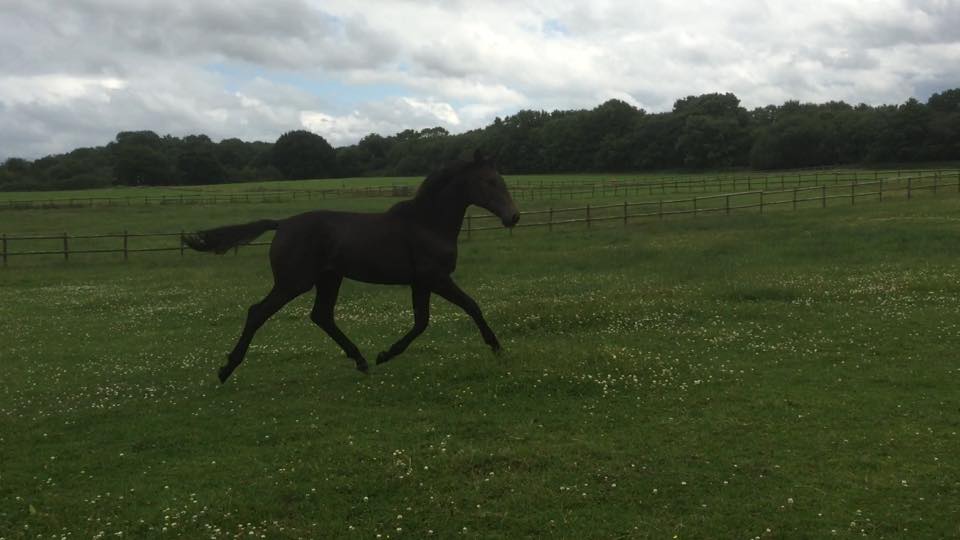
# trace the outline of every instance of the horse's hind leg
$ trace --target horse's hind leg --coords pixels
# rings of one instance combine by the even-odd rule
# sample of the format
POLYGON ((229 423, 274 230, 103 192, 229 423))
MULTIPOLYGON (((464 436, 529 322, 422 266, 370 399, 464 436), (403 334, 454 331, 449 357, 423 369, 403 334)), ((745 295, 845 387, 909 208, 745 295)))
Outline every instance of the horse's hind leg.
POLYGON ((412 329, 386 351, 379 354, 376 363, 381 364, 402 353, 416 337, 417 337, 427 328, 429 321, 429 310, 430 290, 428 287, 420 285, 412 285, 412 296, 414 315, 414 325, 412 329))
POLYGON ((340 286, 342 282, 342 276, 327 273, 321 276, 316 283, 316 296, 314 305, 310 316, 311 320, 327 333, 342 349, 347 356, 355 361, 357 369, 365 373, 368 371, 368 364, 358 348, 337 326, 334 319, 334 309, 337 299, 340 286))
POLYGON ((290 301, 304 291, 295 291, 279 287, 275 285, 265 298, 260 302, 250 307, 242 333, 236 345, 228 357, 228 363, 220 368, 218 374, 220 380, 223 384, 231 374, 242 362, 252 339, 257 330, 274 314, 290 301))

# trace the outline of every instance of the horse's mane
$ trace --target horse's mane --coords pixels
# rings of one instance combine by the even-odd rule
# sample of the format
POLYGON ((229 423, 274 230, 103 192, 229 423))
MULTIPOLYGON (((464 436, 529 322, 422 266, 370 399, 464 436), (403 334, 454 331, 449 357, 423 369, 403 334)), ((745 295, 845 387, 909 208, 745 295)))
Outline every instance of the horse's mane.
POLYGON ((414 197, 415 200, 423 200, 430 199, 445 188, 451 180, 477 163, 460 160, 454 160, 446 163, 438 169, 428 175, 420 185, 414 197))
POLYGON ((486 161, 477 159, 473 161, 457 160, 448 161, 432 172, 422 181, 413 198, 398 202, 390 208, 390 212, 403 214, 423 212, 424 206, 430 207, 435 204, 437 195, 447 187, 453 180, 466 171, 476 166, 486 163, 486 161))

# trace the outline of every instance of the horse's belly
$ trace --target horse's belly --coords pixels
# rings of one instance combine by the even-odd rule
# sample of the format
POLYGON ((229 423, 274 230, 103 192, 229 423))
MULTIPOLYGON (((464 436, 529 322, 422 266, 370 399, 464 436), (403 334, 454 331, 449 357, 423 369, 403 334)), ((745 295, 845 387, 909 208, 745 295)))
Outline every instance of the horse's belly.
POLYGON ((415 280, 415 267, 404 253, 392 253, 388 250, 371 256, 367 254, 356 256, 348 254, 342 254, 334 260, 334 270, 346 277, 354 280, 371 283, 386 284, 409 284, 415 280))
POLYGON ((411 284, 414 280, 414 273, 399 273, 392 271, 380 271, 375 268, 364 268, 362 269, 354 269, 342 273, 346 278, 367 283, 384 284, 411 284))

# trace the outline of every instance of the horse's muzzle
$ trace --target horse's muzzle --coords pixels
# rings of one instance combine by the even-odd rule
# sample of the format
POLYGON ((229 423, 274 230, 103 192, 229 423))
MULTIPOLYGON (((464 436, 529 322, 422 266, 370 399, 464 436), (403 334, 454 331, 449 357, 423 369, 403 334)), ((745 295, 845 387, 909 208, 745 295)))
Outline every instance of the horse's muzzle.
POLYGON ((513 213, 511 216, 502 218, 502 222, 504 227, 511 228, 515 226, 519 222, 520 218, 520 213, 513 213))

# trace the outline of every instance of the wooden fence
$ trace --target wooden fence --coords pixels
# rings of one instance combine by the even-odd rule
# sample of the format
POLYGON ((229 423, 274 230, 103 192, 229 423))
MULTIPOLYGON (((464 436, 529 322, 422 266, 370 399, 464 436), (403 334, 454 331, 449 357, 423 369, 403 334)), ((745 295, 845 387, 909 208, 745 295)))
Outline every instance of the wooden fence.
MULTIPOLYGON (((607 222, 620 222, 624 225, 640 219, 661 219, 678 215, 730 214, 736 211, 755 209, 760 213, 779 208, 797 210, 802 207, 826 208, 829 201, 843 201, 853 205, 862 200, 882 201, 891 197, 900 197, 909 200, 922 192, 935 194, 960 193, 960 170, 949 176, 943 174, 897 177, 845 184, 808 186, 797 186, 785 189, 745 191, 671 199, 559 208, 523 212, 519 228, 545 228, 550 231, 559 226, 582 223, 588 227, 607 222)), ((124 261, 134 253, 161 252, 178 252, 182 257, 186 250, 183 243, 184 232, 170 233, 131 233, 125 231, 112 234, 0 235, 0 255, 4 267, 12 257, 35 256, 60 256, 65 261, 78 254, 121 254, 124 261), (31 249, 23 251, 11 251, 10 246, 17 243, 30 245, 31 249), (132 247, 130 242, 139 242, 138 247, 132 247), (78 249, 77 243, 87 244, 78 249)), ((462 232, 468 240, 477 232, 503 229, 490 214, 476 215, 467 213, 462 232)), ((253 246, 269 245, 264 241, 247 244, 253 246)))
POLYGON ((890 171, 886 173, 875 171, 837 171, 828 173, 757 175, 736 175, 648 180, 606 180, 577 185, 566 182, 541 183, 529 182, 521 188, 511 185, 511 191, 518 200, 550 199, 555 200, 570 199, 586 199, 600 197, 642 195, 653 196, 657 194, 678 193, 713 193, 782 190, 795 187, 857 185, 884 180, 928 179, 935 182, 957 176, 960 171, 952 169, 919 171, 908 174, 904 171, 890 171))
MULTIPOLYGON (((956 169, 908 171, 826 171, 771 174, 738 174, 682 176, 627 180, 607 179, 602 180, 518 179, 510 181, 510 188, 516 200, 577 199, 612 196, 649 195, 671 192, 706 193, 710 192, 767 190, 780 188, 876 181, 888 178, 928 177, 947 178, 960 174, 956 169)), ((254 191, 238 193, 182 193, 178 194, 112 197, 82 197, 9 200, 0 202, 0 210, 167 205, 210 205, 256 203, 275 203, 302 200, 316 200, 377 197, 404 198, 413 195, 416 185, 394 185, 386 186, 352 187, 274 191, 254 191)))
POLYGON ((331 188, 311 190, 261 191, 234 193, 188 193, 159 195, 104 197, 83 197, 32 199, 12 199, 0 203, 0 210, 9 210, 125 206, 178 205, 207 205, 284 202, 303 200, 344 198, 387 197, 409 197, 415 192, 415 186, 396 185, 387 186, 340 188, 331 188))
MULTIPOLYGON (((663 218, 678 215, 702 215, 714 213, 729 214, 734 211, 755 209, 760 213, 776 208, 787 207, 792 210, 804 207, 826 208, 829 201, 842 200, 854 206, 860 199, 873 199, 879 201, 896 196, 912 199, 917 192, 941 193, 960 193, 960 170, 949 176, 938 175, 892 178, 846 184, 809 186, 774 190, 759 190, 696 196, 687 198, 621 203, 569 208, 552 208, 522 213, 521 227, 544 227, 551 231, 555 226, 584 222, 589 228, 592 224, 613 221, 622 221, 624 225, 635 219, 663 218)), ((470 236, 474 231, 497 230, 501 228, 498 223, 487 224, 494 216, 486 214, 477 216, 468 215, 464 231, 470 236)))

